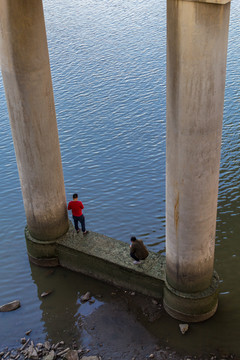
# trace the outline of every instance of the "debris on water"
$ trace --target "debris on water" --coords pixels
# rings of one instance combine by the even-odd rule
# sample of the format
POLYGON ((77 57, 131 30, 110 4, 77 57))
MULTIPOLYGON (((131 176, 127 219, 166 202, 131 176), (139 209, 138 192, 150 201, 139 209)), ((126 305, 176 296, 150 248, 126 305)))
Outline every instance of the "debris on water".
POLYGON ((189 325, 187 324, 179 324, 179 327, 182 334, 184 334, 188 331, 189 327, 189 325))
POLYGON ((41 295, 41 297, 45 297, 52 293, 52 291, 46 291, 48 292, 43 292, 41 295))
POLYGON ((20 348, 20 351, 23 351, 26 347, 30 341, 30 337, 25 343, 26 344, 22 344, 24 345, 20 348))
POLYGON ((80 300, 83 302, 89 301, 91 299, 91 295, 90 292, 86 292, 85 294, 80 297, 80 300))
POLYGON ((27 331, 26 330, 25 335, 29 336, 28 335, 33 331, 31 329, 27 331))
POLYGON ((0 312, 6 312, 15 310, 21 306, 20 302, 19 300, 15 300, 13 301, 8 303, 1 306, 0 307, 0 312))

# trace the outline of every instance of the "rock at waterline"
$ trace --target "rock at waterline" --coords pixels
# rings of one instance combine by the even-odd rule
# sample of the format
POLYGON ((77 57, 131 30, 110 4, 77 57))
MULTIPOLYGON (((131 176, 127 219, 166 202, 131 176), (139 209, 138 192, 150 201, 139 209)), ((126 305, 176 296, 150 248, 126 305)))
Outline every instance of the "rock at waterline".
POLYGON ((99 360, 99 357, 97 356, 84 356, 80 359, 83 360, 99 360))
POLYGON ((3 305, 1 306, 0 307, 0 312, 6 312, 15 310, 21 306, 20 302, 19 300, 15 300, 11 302, 3 305))
POLYGON ((65 359, 70 360, 77 360, 79 359, 78 352, 77 350, 69 350, 64 356, 65 359))
POLYGON ((91 299, 91 295, 90 292, 87 292, 87 293, 81 296, 80 299, 82 302, 85 302, 91 299))
POLYGON ((188 331, 189 327, 189 325, 187 324, 179 324, 179 327, 182 334, 184 334, 188 331))
POLYGON ((62 356, 67 353, 70 349, 71 348, 68 348, 64 349, 64 350, 59 352, 58 354, 57 352, 57 356, 62 356))
POLYGON ((38 355, 36 349, 35 349, 33 344, 31 344, 27 350, 27 354, 26 355, 29 359, 38 360, 38 355))
POLYGON ((41 295, 41 297, 45 297, 52 293, 52 291, 46 291, 48 292, 43 292, 41 295))
POLYGON ((55 358, 55 354, 54 350, 51 350, 48 355, 44 356, 43 359, 44 360, 53 360, 55 358))
POLYGON ((47 341, 44 343, 44 346, 49 352, 51 348, 51 345, 49 341, 47 341))

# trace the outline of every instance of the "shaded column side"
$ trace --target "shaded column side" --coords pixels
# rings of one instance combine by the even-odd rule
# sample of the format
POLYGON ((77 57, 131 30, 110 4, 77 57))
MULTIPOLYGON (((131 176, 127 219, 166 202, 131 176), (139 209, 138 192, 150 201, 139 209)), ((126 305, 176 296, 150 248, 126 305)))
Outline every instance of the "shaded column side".
POLYGON ((57 238, 66 232, 68 228, 68 222, 64 184, 55 110, 45 27, 42 0, 0 0, 0 26, 1 36, 0 40, 1 66, 16 156, 23 197, 28 226, 33 237, 42 240, 49 240, 57 238))

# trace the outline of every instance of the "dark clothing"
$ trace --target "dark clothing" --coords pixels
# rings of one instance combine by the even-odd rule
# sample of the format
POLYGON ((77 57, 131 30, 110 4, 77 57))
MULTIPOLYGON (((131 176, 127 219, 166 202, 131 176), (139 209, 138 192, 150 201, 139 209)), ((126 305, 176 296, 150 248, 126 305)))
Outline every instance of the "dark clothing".
POLYGON ((140 259, 138 259, 135 255, 130 253, 130 256, 136 261, 140 261, 140 259))
POLYGON ((81 224, 81 228, 84 233, 86 231, 85 226, 85 219, 84 215, 80 215, 82 216, 73 216, 74 223, 76 231, 80 230, 79 229, 78 224, 79 221, 81 224))
POLYGON ((76 217, 80 217, 82 214, 82 209, 84 209, 84 207, 81 201, 76 200, 74 201, 70 201, 68 205, 68 210, 72 210, 72 215, 76 217))
POLYGON ((132 242, 130 250, 130 256, 136 260, 136 261, 141 260, 142 260, 146 259, 149 253, 142 240, 136 240, 132 242))

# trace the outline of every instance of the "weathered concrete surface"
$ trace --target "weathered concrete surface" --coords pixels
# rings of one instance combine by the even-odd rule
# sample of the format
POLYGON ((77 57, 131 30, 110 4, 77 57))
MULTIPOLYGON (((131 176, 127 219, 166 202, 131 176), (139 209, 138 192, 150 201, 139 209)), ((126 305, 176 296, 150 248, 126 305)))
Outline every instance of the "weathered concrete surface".
POLYGON ((81 233, 77 234, 71 222, 68 232, 54 242, 42 242, 34 239, 26 228, 25 233, 29 257, 32 262, 42 266, 53 266, 60 265, 71 270, 82 273, 120 287, 158 298, 162 298, 163 287, 163 283, 165 275, 165 257, 150 251, 148 258, 141 265, 134 265, 129 253, 129 244, 108 237, 91 231, 86 236, 81 233))
POLYGON ((163 302, 165 310, 173 317, 179 320, 187 322, 198 322, 203 321, 208 319, 215 314, 218 304, 218 294, 219 278, 216 272, 214 272, 211 283, 209 287, 202 291, 189 293, 178 291, 170 286, 167 281, 165 281, 164 294, 164 298, 163 302))
MULTIPOLYGON (((189 321, 189 317, 197 311, 192 300, 193 310, 186 300, 189 294, 198 293, 200 297, 202 292, 211 287, 213 275, 217 203, 224 98, 230 2, 224 5, 222 1, 193 1, 167 0, 167 113, 166 188, 166 272, 167 284, 164 303, 167 311, 178 318, 189 321), (185 312, 186 318, 180 316, 181 311, 185 312)), ((217 298, 213 293, 208 302, 199 303, 199 321, 205 306, 205 311, 202 320, 214 313, 217 306, 217 298)))
POLYGON ((42 3, 42 0, 0 0, 0 55, 1 67, 13 138, 27 221, 31 234, 36 238, 42 240, 56 239, 68 230, 68 222, 65 192, 61 160, 54 102, 47 43, 42 3))
POLYGON ((166 201, 166 275, 168 283, 172 288, 184 293, 200 292, 209 288, 212 280, 214 260, 215 236, 220 155, 226 67, 229 16, 230 4, 220 5, 173 0, 168 0, 168 7, 167 84, 167 166, 166 173, 167 180, 166 201))
POLYGON ((222 125, 224 98, 229 16, 230 5, 214 5, 174 0, 168 0, 167 88, 167 146, 166 163, 166 262, 168 282, 176 289, 185 292, 201 291, 209 287, 212 278, 214 259, 216 219, 221 143, 222 125))
POLYGON ((86 236, 81 233, 77 234, 71 222, 70 221, 69 231, 55 242, 41 242, 33 238, 26 227, 25 233, 29 257, 32 262, 41 266, 55 266, 60 265, 71 270, 81 273, 122 288, 137 292, 160 299, 163 297, 163 286, 165 282, 164 293, 164 304, 170 315, 184 321, 193 322, 206 319, 212 314, 216 311, 217 298, 218 278, 216 274, 213 278, 211 286, 203 291, 189 294, 178 291, 172 288, 165 280, 165 257, 159 254, 150 252, 148 257, 141 265, 134 265, 129 253, 129 244, 114 239, 91 231, 86 236))
POLYGON ((214 4, 223 5, 231 2, 231 0, 176 0, 180 2, 181 1, 187 1, 194 2, 205 3, 214 4))

